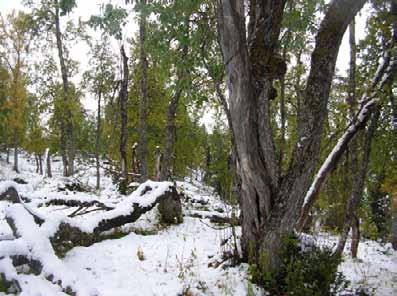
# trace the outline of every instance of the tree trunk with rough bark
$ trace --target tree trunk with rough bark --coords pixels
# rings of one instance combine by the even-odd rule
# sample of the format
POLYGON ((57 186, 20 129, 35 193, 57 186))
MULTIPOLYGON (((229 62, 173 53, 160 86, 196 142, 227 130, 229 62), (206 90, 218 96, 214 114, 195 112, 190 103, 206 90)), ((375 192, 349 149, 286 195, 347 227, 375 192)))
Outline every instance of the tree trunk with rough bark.
MULTIPOLYGON (((397 105, 392 89, 390 89, 389 97, 391 102, 392 108, 392 124, 394 144, 392 150, 392 155, 394 159, 397 159, 397 105)), ((391 207, 392 207, 391 211, 392 221, 391 240, 393 249, 397 251, 397 195, 395 192, 395 195, 391 196, 391 207)), ((394 18, 393 29, 393 40, 396 44, 397 40, 397 5, 396 1, 392 1, 391 5, 391 11, 394 18)))
POLYGON ((68 70, 66 64, 64 55, 64 51, 62 39, 62 35, 60 25, 60 9, 58 0, 54 0, 55 12, 54 16, 55 18, 55 33, 58 55, 61 70, 63 93, 63 98, 64 106, 65 110, 63 110, 64 114, 61 119, 61 146, 62 156, 64 167, 64 176, 70 176, 74 174, 74 163, 75 151, 73 133, 73 126, 71 108, 70 104, 71 102, 69 91, 68 70))
MULTIPOLYGON (((391 196, 391 215, 392 221, 391 240, 392 246, 394 250, 397 250, 397 195, 395 192, 395 194, 391 196)), ((397 105, 392 91, 390 88, 390 99, 392 107, 393 116, 392 121, 393 134, 394 140, 394 145, 392 149, 393 156, 397 159, 397 105)), ((396 7, 397 9, 397 4, 396 7)))
POLYGON ((250 1, 249 14, 248 35, 245 29, 245 7, 243 1, 231 0, 220 0, 218 10, 219 35, 225 64, 230 96, 230 111, 242 186, 240 203, 242 219, 242 248, 244 259, 257 264, 262 271, 276 271, 280 265, 279 251, 284 237, 292 234, 312 175, 317 163, 323 126, 327 111, 327 103, 338 51, 344 32, 354 16, 363 5, 365 0, 357 1, 340 0, 332 1, 317 34, 315 50, 312 55, 311 67, 298 125, 298 138, 288 172, 281 178, 270 124, 269 103, 274 96, 273 80, 282 78, 285 72, 285 63, 276 56, 276 51, 282 20, 285 1, 250 1))
MULTIPOLYGON (((147 72, 148 64, 146 50, 146 29, 147 23, 146 16, 147 18, 145 11, 140 11, 139 28, 140 54, 140 68, 141 72, 140 89, 139 117, 139 133, 138 154, 138 158, 140 163, 140 167, 141 181, 145 181, 148 176, 147 157, 148 153, 147 132, 148 98, 148 91, 147 72)), ((147 3, 147 0, 141 0, 140 3, 144 10, 147 3)))
POLYGON ((127 112, 128 90, 128 59, 124 50, 124 46, 121 46, 120 51, 122 60, 123 70, 123 74, 119 96, 120 112, 121 123, 120 132, 120 155, 121 169, 122 179, 120 183, 120 188, 122 193, 125 193, 126 188, 128 180, 127 151, 127 124, 128 116, 127 112))

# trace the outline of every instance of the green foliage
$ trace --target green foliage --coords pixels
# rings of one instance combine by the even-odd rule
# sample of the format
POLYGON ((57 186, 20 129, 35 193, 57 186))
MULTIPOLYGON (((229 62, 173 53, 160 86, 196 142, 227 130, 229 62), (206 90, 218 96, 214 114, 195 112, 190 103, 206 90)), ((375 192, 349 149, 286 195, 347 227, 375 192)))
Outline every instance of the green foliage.
POLYGON ((60 14, 62 16, 64 16, 68 14, 77 6, 76 1, 77 0, 59 0, 60 14))
POLYGON ((292 236, 283 239, 282 247, 280 253, 282 262, 277 273, 273 274, 268 272, 266 267, 268 259, 265 250, 260 253, 259 265, 250 265, 250 274, 253 281, 264 285, 265 290, 271 293, 271 295, 296 295, 301 296, 314 295, 337 295, 337 293, 346 289, 348 283, 337 269, 341 259, 334 255, 331 249, 326 248, 322 248, 312 245, 303 250, 297 237, 292 236))
POLYGON ((10 110, 8 107, 6 103, 8 98, 8 91, 9 75, 7 69, 0 64, 0 136, 5 143, 6 141, 7 121, 7 117, 9 114, 10 110))
POLYGON ((0 292, 8 293, 7 292, 8 290, 6 284, 5 284, 2 276, 0 276, 0 292))
POLYGON ((125 9, 118 7, 109 3, 105 5, 103 15, 97 16, 91 16, 89 21, 89 25, 96 29, 99 28, 110 35, 115 37, 118 40, 122 40, 122 28, 126 23, 127 13, 125 9))
POLYGON ((217 125, 212 132, 212 133, 207 136, 207 149, 205 175, 206 182, 215 189, 222 199, 234 203, 237 201, 231 199, 231 192, 233 180, 233 169, 231 166, 231 142, 229 132, 217 125))

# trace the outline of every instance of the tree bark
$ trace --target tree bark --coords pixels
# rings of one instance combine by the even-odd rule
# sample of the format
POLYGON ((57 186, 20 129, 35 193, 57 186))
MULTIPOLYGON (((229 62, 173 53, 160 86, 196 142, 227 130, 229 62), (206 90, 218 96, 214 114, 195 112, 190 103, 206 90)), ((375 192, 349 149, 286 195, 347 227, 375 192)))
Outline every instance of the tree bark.
POLYGON ((36 152, 34 155, 36 167, 36 174, 40 173, 39 172, 39 165, 38 156, 36 152))
MULTIPOLYGON (((391 240, 392 246, 394 250, 397 250, 397 194, 395 194, 391 196, 391 215, 392 221, 391 240)), ((392 148, 392 154, 395 160, 397 157, 397 107, 393 93, 392 89, 390 89, 390 99, 392 107, 392 125, 394 144, 392 148)), ((397 4, 396 7, 397 9, 397 4)))
POLYGON ((46 164, 47 176, 50 178, 52 178, 51 161, 51 158, 50 153, 48 150, 46 164))
POLYGON ((58 55, 61 71, 63 91, 64 112, 65 116, 62 116, 61 121, 61 147, 61 151, 65 151, 63 155, 62 155, 64 167, 64 172, 65 176, 70 176, 74 174, 74 163, 75 151, 73 133, 73 126, 71 108, 71 100, 69 92, 68 70, 65 61, 63 49, 62 36, 60 25, 60 9, 58 0, 54 0, 55 12, 54 16, 55 18, 55 32, 57 47, 58 55))
POLYGON ((18 158, 18 149, 17 136, 17 132, 15 129, 14 134, 14 157, 13 170, 18 173, 19 173, 18 158))
POLYGON ((9 164, 10 164, 10 148, 8 144, 7 143, 6 152, 6 163, 9 164))
MULTIPOLYGON (((393 250, 397 250, 397 194, 391 197, 391 203, 392 209, 391 213, 392 219, 392 228, 391 239, 393 250)), ((390 89, 390 98, 392 106, 392 110, 393 114, 392 123, 394 144, 392 153, 395 160, 397 157, 397 108, 394 95, 392 89, 390 89)), ((397 43, 397 5, 396 1, 391 1, 391 12, 393 19, 393 33, 392 35, 394 45, 397 43)))
POLYGON ((138 154, 138 158, 140 162, 140 167, 141 181, 145 181, 148 177, 147 156, 148 152, 147 133, 147 126, 148 104, 148 91, 147 72, 148 64, 146 50, 146 27, 147 25, 146 14, 144 11, 147 1, 145 0, 141 0, 140 4, 143 9, 140 13, 139 26, 140 54, 140 68, 141 72, 140 89, 139 117, 139 135, 138 154))
POLYGON ((339 46, 347 26, 357 12, 364 4, 364 0, 356 1, 340 0, 332 1, 316 37, 316 46, 312 56, 311 68, 298 127, 298 138, 289 172, 280 181, 279 170, 270 123, 269 102, 274 94, 272 83, 274 79, 282 77, 273 66, 276 61, 275 55, 285 2, 281 1, 252 1, 250 7, 250 16, 248 42, 246 38, 244 1, 230 0, 220 0, 218 10, 219 33, 227 76, 230 98, 230 109, 239 163, 239 173, 242 183, 241 199, 242 227, 242 247, 244 259, 260 264, 259 258, 266 258, 266 263, 259 267, 264 271, 276 271, 280 265, 279 251, 283 237, 291 234, 299 215, 299 210, 303 202, 305 192, 310 182, 310 178, 315 168, 323 129, 322 127, 327 110, 327 103, 339 46))
POLYGON ((120 135, 120 155, 121 169, 122 179, 120 184, 121 192, 125 193, 126 186, 128 181, 127 153, 127 125, 128 115, 127 111, 128 89, 128 59, 124 50, 124 46, 121 46, 120 51, 122 60, 123 68, 123 76, 119 95, 120 113, 121 120, 120 135))
POLYGON ((161 168, 162 160, 163 156, 159 146, 157 146, 155 152, 155 160, 154 173, 154 177, 156 181, 160 181, 161 179, 161 168))
POLYGON ((43 168, 42 155, 40 154, 38 154, 38 158, 39 170, 40 175, 43 175, 43 168))

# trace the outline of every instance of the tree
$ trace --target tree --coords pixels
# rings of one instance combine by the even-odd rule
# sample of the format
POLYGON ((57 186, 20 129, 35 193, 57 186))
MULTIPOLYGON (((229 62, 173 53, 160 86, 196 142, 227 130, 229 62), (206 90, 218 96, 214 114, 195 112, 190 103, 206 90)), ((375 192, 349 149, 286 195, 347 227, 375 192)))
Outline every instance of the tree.
POLYGON ((11 111, 7 119, 7 126, 12 130, 12 140, 14 148, 14 160, 13 169, 19 173, 18 164, 18 147, 22 142, 25 129, 25 117, 27 94, 27 79, 25 71, 27 60, 27 52, 29 48, 30 40, 30 36, 28 33, 29 18, 26 14, 22 13, 15 14, 15 12, 5 18, 1 16, 0 23, 0 57, 6 63, 10 77, 8 81, 8 98, 5 103, 7 109, 11 111))
POLYGON ((70 13, 76 5, 75 0, 24 0, 25 4, 29 7, 33 9, 32 17, 34 21, 34 25, 31 29, 33 35, 40 36, 41 34, 54 35, 60 69, 61 78, 62 78, 63 115, 60 119, 60 147, 63 163, 65 176, 70 176, 74 174, 74 159, 75 155, 74 134, 73 136, 74 129, 72 121, 72 115, 73 103, 69 93, 70 87, 69 78, 71 77, 72 67, 71 61, 67 59, 68 52, 64 42, 65 37, 61 27, 61 17, 70 13))
POLYGON ((141 180, 146 180, 148 175, 148 170, 147 157, 148 153, 147 132, 147 128, 148 100, 148 81, 147 83, 148 75, 147 73, 148 69, 148 65, 146 49, 146 41, 147 19, 147 14, 146 10, 147 0, 141 0, 138 5, 138 9, 140 13, 139 20, 139 40, 140 54, 139 58, 140 62, 140 69, 141 73, 140 78, 140 92, 139 115, 139 131, 138 154, 138 158, 140 162, 140 168, 141 180))
POLYGON ((126 187, 128 180, 127 148, 127 128, 128 114, 127 110, 128 92, 129 76, 128 61, 123 42, 123 35, 122 28, 125 24, 125 20, 127 13, 125 10, 119 7, 115 7, 110 3, 105 6, 105 8, 102 16, 91 16, 89 24, 95 28, 99 28, 112 36, 118 41, 120 42, 120 54, 122 66, 122 76, 120 80, 119 100, 121 125, 120 126, 120 143, 119 150, 120 154, 121 174, 120 191, 125 193, 126 187))
POLYGON ((24 146, 27 152, 31 153, 35 155, 36 163, 36 172, 43 176, 43 155, 47 147, 47 143, 44 134, 44 129, 41 124, 41 120, 40 116, 42 107, 37 97, 31 94, 28 97, 27 104, 30 112, 27 115, 27 133, 24 146))
MULTIPOLYGON (((8 155, 8 150, 9 152, 8 145, 8 131, 6 123, 7 123, 7 117, 10 110, 9 109, 7 105, 8 95, 9 78, 9 74, 6 66, 1 63, 0 64, 0 128, 1 142, 7 147, 5 147, 7 151, 7 157, 8 155)), ((8 161, 8 156, 7 158, 7 163, 8 161)))
POLYGON ((249 21, 247 34, 245 28, 245 6, 243 1, 223 0, 219 1, 218 16, 220 39, 229 88, 231 117, 242 186, 240 205, 242 213, 242 246, 244 258, 251 262, 259 263, 259 258, 266 258, 260 268, 264 271, 276 271, 280 263, 279 251, 283 237, 292 233, 318 160, 319 149, 323 131, 323 125, 327 112, 327 103, 338 51, 344 32, 354 16, 366 1, 352 1, 336 0, 332 1, 323 19, 317 34, 315 48, 312 54, 311 66, 298 120, 297 137, 288 170, 284 175, 277 162, 273 133, 270 122, 269 105, 274 96, 273 80, 283 77, 286 68, 284 62, 277 56, 277 47, 284 11, 285 1, 249 1, 249 21))
POLYGON ((88 83, 90 91, 96 96, 97 100, 96 136, 95 145, 96 171, 96 187, 98 191, 100 188, 100 153, 103 152, 101 135, 102 137, 102 100, 104 101, 109 98, 112 92, 115 79, 115 70, 113 66, 114 60, 110 54, 111 52, 109 45, 109 36, 102 34, 101 39, 93 44, 90 41, 91 53, 90 63, 93 67, 84 73, 84 78, 88 83))

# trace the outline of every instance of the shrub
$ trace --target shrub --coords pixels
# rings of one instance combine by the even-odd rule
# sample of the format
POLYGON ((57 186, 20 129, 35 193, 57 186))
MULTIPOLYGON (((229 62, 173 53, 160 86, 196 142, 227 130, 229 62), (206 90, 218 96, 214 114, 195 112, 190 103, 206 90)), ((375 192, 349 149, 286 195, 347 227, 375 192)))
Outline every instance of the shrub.
MULTIPOLYGON (((341 261, 340 257, 334 256, 330 248, 321 248, 313 244, 308 248, 303 248, 296 236, 292 236, 283 240, 283 245, 281 251, 282 264, 276 274, 262 271, 267 268, 259 268, 255 265, 251 265, 249 270, 252 280, 263 285, 266 290, 272 295, 290 295, 305 296, 316 295, 322 296, 335 295, 346 288, 348 284, 343 275, 336 270, 341 261)), ((260 257, 267 258, 262 253, 260 257)))

